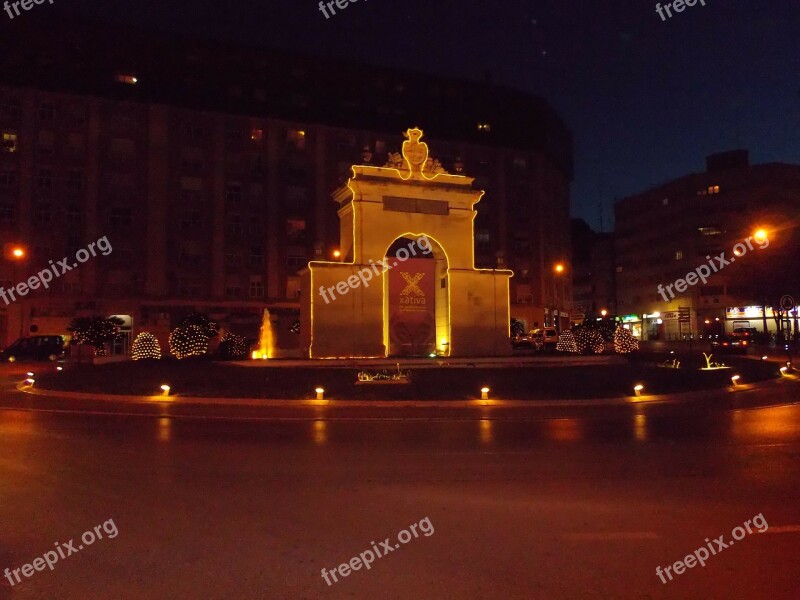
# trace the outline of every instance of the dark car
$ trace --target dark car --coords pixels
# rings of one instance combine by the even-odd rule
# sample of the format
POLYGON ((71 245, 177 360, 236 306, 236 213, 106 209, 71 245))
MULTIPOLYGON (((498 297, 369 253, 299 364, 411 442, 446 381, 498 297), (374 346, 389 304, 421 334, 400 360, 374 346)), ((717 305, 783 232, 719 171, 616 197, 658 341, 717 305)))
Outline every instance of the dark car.
POLYGON ((54 361, 63 356, 65 345, 65 339, 61 336, 33 336, 18 339, 0 353, 0 362, 10 362, 30 360, 41 361, 49 360, 54 361))
POLYGON ((750 341, 742 338, 729 336, 722 336, 711 341, 711 350, 721 353, 737 353, 746 354, 750 341))

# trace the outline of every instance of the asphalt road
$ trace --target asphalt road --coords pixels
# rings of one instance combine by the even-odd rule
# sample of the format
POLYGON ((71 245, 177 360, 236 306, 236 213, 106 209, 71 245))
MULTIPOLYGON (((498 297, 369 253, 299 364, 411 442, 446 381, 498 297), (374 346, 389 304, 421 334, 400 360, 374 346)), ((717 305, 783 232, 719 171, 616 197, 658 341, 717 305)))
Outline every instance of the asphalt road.
POLYGON ((71 402, 33 400, 7 388, 0 396, 0 571, 20 569, 26 563, 73 540, 74 553, 11 586, 3 575, 0 596, 19 599, 370 598, 426 599, 693 598, 800 599, 800 405, 732 410, 720 405, 637 405, 587 409, 546 409, 506 412, 483 408, 449 417, 443 410, 423 418, 411 408, 369 413, 312 411, 225 420, 201 414, 164 417, 143 410, 123 416, 66 413, 71 402), (327 586, 322 574, 373 548, 386 541, 392 552, 327 586), (705 545, 707 537, 718 554, 678 575, 673 564, 705 545), (758 515, 748 535, 721 550, 714 539, 730 544, 733 529, 758 515), (99 525, 103 538, 79 550, 82 533, 99 525), (418 536, 401 545, 396 536, 414 523, 418 536), (655 572, 672 566, 673 579, 664 584, 655 572))

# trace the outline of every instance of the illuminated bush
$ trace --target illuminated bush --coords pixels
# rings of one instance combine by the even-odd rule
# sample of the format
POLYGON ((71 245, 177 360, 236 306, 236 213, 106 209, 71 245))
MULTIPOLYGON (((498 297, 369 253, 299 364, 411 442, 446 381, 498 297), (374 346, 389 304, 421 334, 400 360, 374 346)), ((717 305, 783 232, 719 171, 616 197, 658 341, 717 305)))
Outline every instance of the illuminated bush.
POLYGON ((132 360, 157 359, 161 359, 161 350, 160 345, 156 336, 148 332, 141 332, 135 339, 132 346, 132 360))
POLYGON ((249 347, 245 338, 229 331, 222 336, 218 350, 219 357, 224 360, 240 360, 247 359, 249 354, 249 347))
POLYGON ((206 354, 208 350, 208 338, 204 329, 197 325, 190 325, 176 327, 169 336, 169 343, 170 351, 177 359, 183 359, 202 356, 206 354))
POLYGON ((620 325, 615 330, 613 339, 615 352, 619 354, 625 354, 639 350, 639 346, 638 342, 631 333, 630 330, 620 325))
POLYGON ((605 342, 600 332, 593 328, 583 326, 578 329, 575 338, 578 352, 583 354, 588 353, 601 354, 605 349, 605 342))
POLYGON ((567 330, 561 333, 556 346, 556 350, 560 352, 576 353, 578 352, 575 337, 572 331, 567 330))

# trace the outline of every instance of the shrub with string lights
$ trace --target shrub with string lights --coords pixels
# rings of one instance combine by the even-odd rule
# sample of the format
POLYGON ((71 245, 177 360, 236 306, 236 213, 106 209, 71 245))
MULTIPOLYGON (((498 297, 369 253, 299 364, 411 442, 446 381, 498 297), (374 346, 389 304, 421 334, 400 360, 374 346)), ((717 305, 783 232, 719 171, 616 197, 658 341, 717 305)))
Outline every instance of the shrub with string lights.
POLYGON ((197 357, 205 355, 208 350, 208 338, 204 329, 197 325, 190 325, 176 327, 169 336, 169 343, 170 351, 178 360, 193 357, 197 357))
POLYGON ((139 360, 152 359, 157 360, 161 358, 161 350, 160 345, 156 336, 149 332, 141 332, 135 339, 132 346, 131 355, 133 361, 139 360))
POLYGON ((585 354, 591 353, 596 354, 601 354, 605 349, 605 342, 602 335, 597 329, 581 326, 576 333, 575 338, 578 353, 585 354))
POLYGON ((74 319, 70 324, 67 329, 72 335, 71 344, 76 345, 86 344, 94 347, 96 356, 106 356, 105 344, 113 341, 120 335, 120 327, 124 322, 117 317, 105 318, 98 316, 92 317, 82 317, 74 319))
POLYGON ((615 352, 619 354, 626 354, 639 350, 639 344, 630 331, 630 330, 620 325, 615 330, 613 339, 615 352))
POLYGON ((577 353, 578 349, 576 343, 575 336, 572 331, 568 330, 562 332, 559 337, 556 347, 556 350, 560 352, 573 353, 577 353))
POLYGON ((228 331, 222 336, 218 350, 219 357, 224 360, 243 360, 248 358, 249 348, 247 341, 243 336, 228 331))

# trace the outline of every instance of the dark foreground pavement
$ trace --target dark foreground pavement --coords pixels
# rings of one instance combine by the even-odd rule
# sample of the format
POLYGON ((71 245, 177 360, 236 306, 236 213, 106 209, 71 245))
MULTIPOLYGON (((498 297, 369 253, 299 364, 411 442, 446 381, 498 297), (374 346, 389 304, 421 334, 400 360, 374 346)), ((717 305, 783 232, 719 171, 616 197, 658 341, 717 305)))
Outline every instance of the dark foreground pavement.
MULTIPOLYGON (((16 569, 73 538, 77 550, 82 533, 112 518, 119 534, 113 539, 102 539, 11 587, 3 577, 0 596, 19 599, 314 598, 482 599, 633 598, 800 598, 800 405, 730 411, 700 403, 688 405, 642 405, 591 410, 559 419, 545 411, 510 414, 500 420, 467 413, 458 420, 405 420, 403 409, 393 410, 391 420, 315 417, 305 413, 298 419, 238 421, 0 410, 0 569, 16 569), (673 564, 720 535, 729 543, 733 528, 761 513, 770 527, 765 534, 753 533, 663 585, 655 569, 673 564), (394 547, 398 532, 428 517, 434 533, 420 536, 329 587, 320 575, 389 538, 394 547)), ((22 400, 9 391, 1 397, 5 406, 22 400)))

